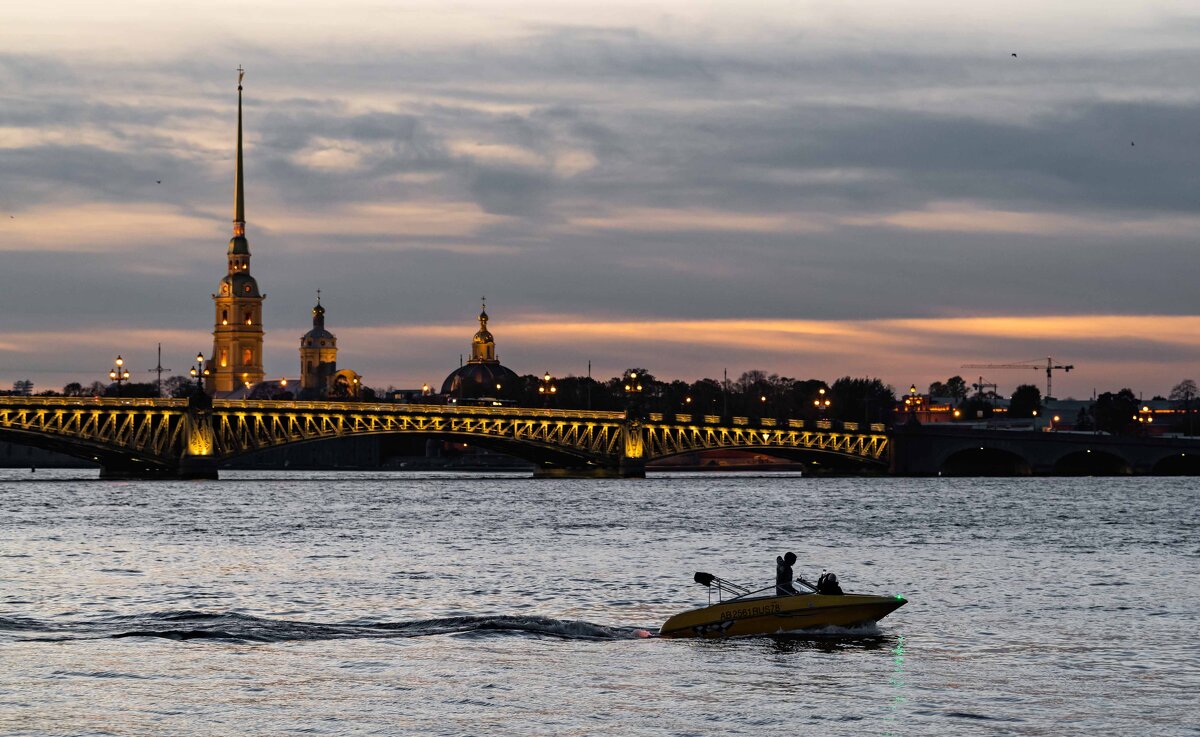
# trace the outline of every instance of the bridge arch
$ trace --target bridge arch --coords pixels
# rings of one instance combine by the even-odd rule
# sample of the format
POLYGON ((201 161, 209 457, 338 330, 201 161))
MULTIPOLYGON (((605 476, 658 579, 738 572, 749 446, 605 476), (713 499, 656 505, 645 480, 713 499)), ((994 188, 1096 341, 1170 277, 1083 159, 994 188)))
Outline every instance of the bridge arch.
POLYGON ((1127 459, 1117 453, 1111 451, 1087 448, 1068 452, 1056 458, 1052 466, 1054 475, 1069 476, 1097 476, 1130 475, 1133 471, 1133 464, 1127 459))
POLYGON ((1151 474, 1156 475, 1171 476, 1180 475, 1195 476, 1200 475, 1200 453, 1172 452, 1155 461, 1152 465, 1151 474))
POLYGON ((948 476, 1030 476, 1033 470, 1029 461, 1021 454, 1009 449, 985 445, 974 445, 958 449, 946 455, 940 463, 939 473, 948 476))
POLYGON ((104 468, 119 468, 140 469, 150 474, 167 473, 173 468, 173 464, 161 459, 121 447, 117 447, 98 441, 32 433, 0 430, 0 440, 18 445, 28 446, 61 454, 97 464, 104 468))
POLYGON ((768 446, 747 446, 732 445, 709 448, 681 449, 672 452, 656 453, 651 459, 655 461, 685 455, 696 454, 702 462, 706 454, 729 450, 733 450, 775 458, 795 463, 802 463, 813 467, 813 471, 853 472, 867 469, 886 470, 886 459, 817 448, 799 448, 768 446))
POLYGON ((495 437, 465 432, 410 429, 362 432, 347 436, 331 435, 281 443, 231 454, 223 457, 223 461, 242 457, 260 452, 330 442, 349 437, 353 438, 372 437, 378 438, 395 437, 412 437, 461 443, 493 451, 524 460, 539 466, 547 466, 573 468, 585 468, 605 465, 600 457, 574 449, 537 441, 517 440, 510 437, 495 437))
POLYGON ((886 467, 889 438, 881 433, 852 433, 795 428, 759 427, 736 425, 732 427, 712 425, 650 423, 645 426, 645 441, 648 449, 647 460, 651 461, 686 454, 718 450, 741 450, 795 460, 823 459, 838 466, 850 461, 859 467, 868 466, 886 467))

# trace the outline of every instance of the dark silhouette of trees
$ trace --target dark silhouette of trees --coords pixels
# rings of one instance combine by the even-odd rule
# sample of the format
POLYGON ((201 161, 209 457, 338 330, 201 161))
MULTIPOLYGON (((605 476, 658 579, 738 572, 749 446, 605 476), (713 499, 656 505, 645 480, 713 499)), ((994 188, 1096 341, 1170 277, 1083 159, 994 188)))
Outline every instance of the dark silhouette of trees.
POLYGON ((1093 407, 1093 419, 1097 430, 1115 435, 1131 434, 1137 423, 1135 417, 1139 407, 1136 395, 1128 388, 1123 388, 1118 393, 1106 392, 1099 395, 1093 407))
POLYGON ((896 399, 893 387, 873 378, 854 378, 846 376, 834 381, 828 390, 832 400, 830 416, 836 419, 864 423, 891 422, 896 399))
POLYGON ((187 376, 174 376, 163 380, 163 392, 166 397, 175 398, 186 398, 196 391, 196 380, 187 376))
POLYGON ((990 418, 994 410, 994 405, 988 401, 989 394, 978 394, 973 397, 966 399, 960 403, 959 407, 962 418, 969 421, 990 418))
POLYGON ((1196 382, 1190 379, 1185 379, 1173 387, 1168 398, 1172 401, 1181 403, 1184 414, 1184 418, 1177 425, 1175 429, 1181 432, 1185 432, 1189 435, 1194 435, 1194 412, 1193 403, 1198 394, 1196 382))
POLYGON ((123 383, 120 387, 114 383, 105 387, 103 395, 109 397, 136 398, 157 398, 160 396, 158 387, 156 383, 142 382, 123 383))
POLYGON ((946 380, 946 382, 933 382, 929 387, 928 392, 931 397, 948 397, 960 402, 967 396, 969 387, 964 379, 960 376, 955 375, 946 380))
POLYGON ((1040 412, 1042 408, 1041 395, 1040 390, 1034 385, 1024 384, 1017 387, 1010 400, 1008 416, 1012 418, 1032 418, 1034 412, 1040 412))

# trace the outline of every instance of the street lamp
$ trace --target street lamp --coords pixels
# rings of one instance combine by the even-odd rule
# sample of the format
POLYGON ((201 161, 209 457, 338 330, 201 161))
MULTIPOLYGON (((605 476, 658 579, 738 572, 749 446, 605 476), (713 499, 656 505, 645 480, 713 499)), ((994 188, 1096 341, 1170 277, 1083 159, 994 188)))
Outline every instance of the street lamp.
POLYGON ((203 367, 204 359, 203 354, 198 352, 195 361, 196 365, 190 369, 190 374, 196 381, 197 389, 202 389, 202 377, 208 377, 209 371, 203 367))
POLYGON ((109 376, 117 385, 117 395, 119 396, 121 392, 121 387, 122 383, 130 378, 130 373, 124 367, 124 360, 121 355, 117 355, 113 369, 109 371, 109 376))
POLYGON ((554 380, 548 370, 539 381, 538 393, 543 397, 544 406, 549 406, 551 396, 557 393, 557 389, 554 380))
POLYGON ((905 406, 907 411, 915 416, 922 408, 924 398, 918 394, 915 384, 910 386, 908 394, 905 399, 905 406))
POLYGON ((1154 419, 1151 413, 1151 410, 1148 405, 1143 405, 1137 414, 1132 417, 1138 422, 1142 432, 1148 432, 1148 425, 1153 423, 1154 419))
POLYGON ((623 378, 623 386, 627 403, 627 417, 632 418, 637 416, 639 412, 639 400, 643 390, 643 386, 636 371, 627 371, 623 378))
POLYGON ((831 404, 831 399, 827 397, 826 389, 822 387, 818 391, 818 396, 813 403, 819 414, 823 417, 828 410, 831 404))

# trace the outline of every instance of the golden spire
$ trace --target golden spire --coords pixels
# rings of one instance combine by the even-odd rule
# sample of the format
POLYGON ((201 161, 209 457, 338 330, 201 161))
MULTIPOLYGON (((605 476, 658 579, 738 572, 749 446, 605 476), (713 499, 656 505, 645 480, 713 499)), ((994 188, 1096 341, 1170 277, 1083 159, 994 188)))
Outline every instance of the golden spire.
POLYGON ((243 181, 242 128, 242 82, 245 70, 239 64, 238 71, 238 113, 236 155, 235 186, 235 205, 233 233, 235 237, 244 236, 245 232, 243 181))

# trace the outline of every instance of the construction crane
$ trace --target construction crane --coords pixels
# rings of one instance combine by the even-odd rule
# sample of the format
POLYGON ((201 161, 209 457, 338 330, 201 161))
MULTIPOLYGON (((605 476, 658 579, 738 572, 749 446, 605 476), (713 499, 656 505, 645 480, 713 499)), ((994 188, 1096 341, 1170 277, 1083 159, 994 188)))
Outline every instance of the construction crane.
POLYGON ((991 395, 994 399, 998 392, 998 384, 986 382, 984 377, 980 376, 978 382, 971 384, 972 388, 976 390, 977 394, 980 398, 986 396, 985 390, 989 388, 991 389, 991 395))
POLYGON ((1004 364, 964 364, 960 368, 1005 369, 1023 369, 1044 370, 1046 375, 1046 394, 1044 398, 1048 399, 1052 397, 1052 371, 1061 370, 1068 372, 1074 369, 1074 365, 1065 365, 1057 363, 1053 358, 1047 357, 1044 362, 1040 359, 1004 364))

